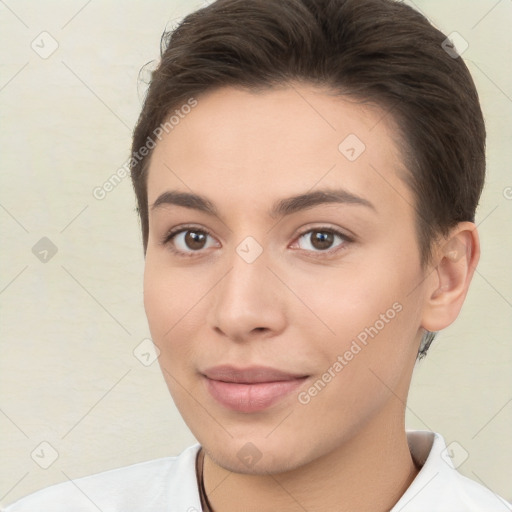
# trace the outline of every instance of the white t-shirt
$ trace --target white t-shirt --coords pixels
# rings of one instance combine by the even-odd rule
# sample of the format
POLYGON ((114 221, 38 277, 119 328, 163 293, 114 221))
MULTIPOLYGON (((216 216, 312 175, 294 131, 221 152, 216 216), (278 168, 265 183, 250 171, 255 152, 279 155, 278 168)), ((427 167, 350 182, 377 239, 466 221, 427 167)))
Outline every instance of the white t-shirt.
MULTIPOLYGON (((19 500, 3 510, 9 512, 201 512, 201 507, 195 469, 195 461, 200 445, 196 444, 182 451, 179 456, 160 458, 53 485, 19 500)), ((423 465, 416 478, 390 512, 503 512, 512 511, 512 505, 482 485, 462 475, 455 469, 442 436, 434 432, 407 430, 407 437, 412 456, 423 465)))

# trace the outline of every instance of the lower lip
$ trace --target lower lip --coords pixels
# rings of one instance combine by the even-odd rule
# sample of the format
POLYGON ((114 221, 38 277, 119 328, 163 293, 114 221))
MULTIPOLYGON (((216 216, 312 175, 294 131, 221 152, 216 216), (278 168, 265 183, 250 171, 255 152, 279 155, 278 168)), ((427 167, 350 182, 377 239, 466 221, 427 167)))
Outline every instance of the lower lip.
POLYGON ((282 381, 268 382, 249 384, 234 383, 214 380, 205 378, 207 388, 214 399, 227 408, 240 412, 250 413, 264 410, 291 393, 303 384, 304 378, 282 381))

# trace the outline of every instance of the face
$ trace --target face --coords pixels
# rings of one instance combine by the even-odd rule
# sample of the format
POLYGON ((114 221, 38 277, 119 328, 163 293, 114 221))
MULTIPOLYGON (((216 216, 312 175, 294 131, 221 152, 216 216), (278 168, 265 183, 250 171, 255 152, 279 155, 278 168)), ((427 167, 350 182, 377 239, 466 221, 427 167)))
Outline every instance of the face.
POLYGON ((197 98, 198 104, 155 146, 148 174, 149 232, 144 281, 144 303, 152 337, 160 352, 159 361, 169 390, 186 423, 213 460, 231 471, 251 473, 276 472, 300 467, 342 447, 369 426, 382 425, 401 417, 421 334, 421 313, 425 298, 415 224, 412 193, 398 175, 402 165, 393 130, 382 111, 304 84, 256 93, 229 88, 219 89, 197 98))

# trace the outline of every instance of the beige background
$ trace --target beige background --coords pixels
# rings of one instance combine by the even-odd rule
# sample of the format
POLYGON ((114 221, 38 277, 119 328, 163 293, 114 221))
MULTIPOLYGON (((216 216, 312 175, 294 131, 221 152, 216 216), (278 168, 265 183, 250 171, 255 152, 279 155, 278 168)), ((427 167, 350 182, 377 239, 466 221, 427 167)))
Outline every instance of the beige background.
MULTIPOLYGON (((166 26, 173 26, 180 17, 204 4, 200 1, 35 1, 9 0, 0 3, 0 99, 1 105, 0 152, 2 164, 0 196, 1 251, 0 290, 1 323, 0 398, 0 500, 4 504, 53 483, 152 458, 176 454, 195 441, 175 409, 156 363, 145 367, 132 352, 149 334, 142 304, 143 255, 131 184, 128 177, 102 200, 94 199, 92 189, 103 184, 125 161, 129 153, 131 132, 140 109, 144 84, 137 82, 140 67, 159 56, 160 35, 166 26), (32 253, 33 246, 43 237, 49 238, 59 251, 44 264, 32 253), (32 40, 39 53, 52 47, 45 30, 59 43, 56 51, 44 60, 31 48, 32 40)), ((407 415, 407 427, 439 431, 450 444, 460 471, 511 500, 512 425, 512 235, 512 179, 511 166, 512 76, 509 64, 512 54, 512 2, 503 0, 455 1, 416 0, 414 4, 447 34, 457 30, 470 44, 464 55, 480 91, 488 129, 488 178, 478 214, 483 254, 467 300, 458 321, 441 335, 415 372, 407 415)))

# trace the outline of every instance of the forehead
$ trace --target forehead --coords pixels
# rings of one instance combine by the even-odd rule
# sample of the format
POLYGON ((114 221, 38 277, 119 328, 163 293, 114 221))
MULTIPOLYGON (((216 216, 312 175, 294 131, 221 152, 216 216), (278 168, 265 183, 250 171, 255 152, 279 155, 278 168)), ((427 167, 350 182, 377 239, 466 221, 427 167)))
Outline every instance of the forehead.
POLYGON ((264 208, 277 199, 317 188, 342 188, 366 198, 386 209, 401 207, 409 208, 412 203, 411 193, 397 173, 404 170, 396 142, 397 135, 385 110, 375 106, 334 94, 327 90, 305 85, 292 85, 256 93, 251 91, 227 87, 211 91, 196 98, 197 105, 187 111, 156 145, 150 163, 148 179, 148 199, 150 206, 165 189, 199 193, 217 201, 247 210, 249 205, 264 208))

